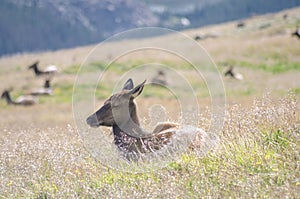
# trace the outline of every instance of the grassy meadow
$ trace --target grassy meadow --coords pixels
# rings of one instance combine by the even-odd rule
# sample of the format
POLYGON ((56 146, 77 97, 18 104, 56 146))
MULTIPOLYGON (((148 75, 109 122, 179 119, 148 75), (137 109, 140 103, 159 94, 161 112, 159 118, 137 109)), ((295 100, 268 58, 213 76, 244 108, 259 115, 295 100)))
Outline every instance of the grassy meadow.
MULTIPOLYGON (((20 54, 0 58, 0 91, 13 87, 11 94, 13 99, 43 85, 43 79, 35 78, 32 71, 27 70, 27 66, 39 59, 41 68, 51 63, 59 66, 59 72, 52 80, 53 96, 39 96, 39 103, 31 107, 9 106, 1 99, 0 104, 0 198, 299 198, 300 192, 300 51, 300 39, 290 36, 300 22, 300 7, 278 13, 254 17, 245 20, 246 27, 238 28, 234 22, 185 31, 184 34, 192 38, 196 35, 214 33, 218 37, 197 41, 209 54, 220 72, 226 95, 226 112, 222 130, 218 133, 220 140, 216 148, 203 155, 201 148, 194 148, 181 155, 178 160, 171 161, 162 169, 139 173, 123 172, 107 167, 96 159, 86 150, 73 118, 72 102, 73 86, 77 78, 77 73, 88 54, 96 46, 89 46, 50 52, 44 52, 32 54, 20 54), (234 71, 241 73, 245 78, 241 81, 222 76, 229 66, 234 66, 234 71)), ((113 42, 105 45, 107 51, 99 55, 99 59, 89 63, 87 68, 79 74, 87 80, 97 78, 99 71, 104 71, 103 80, 96 90, 89 85, 81 84, 79 90, 95 92, 95 109, 101 106, 106 98, 110 96, 116 84, 124 73, 146 64, 156 62, 155 57, 159 55, 162 66, 168 66, 188 80, 194 90, 198 104, 202 111, 199 117, 198 127, 209 131, 212 108, 211 94, 206 84, 189 64, 175 56, 151 51, 138 52, 119 58, 105 71, 107 65, 117 53, 117 49, 128 45, 132 42, 151 43, 170 43, 197 58, 197 52, 189 52, 189 47, 177 41, 172 41, 172 35, 165 35, 160 37, 113 42)), ((143 126, 150 124, 149 107, 162 103, 170 116, 168 120, 176 121, 180 111, 176 98, 165 88, 147 86, 136 101, 143 126)), ((177 88, 176 76, 169 73, 167 79, 169 84, 177 88)), ((147 67, 143 67, 137 71, 136 76, 147 74, 147 67)), ((113 139, 110 130, 106 129, 108 139, 113 139)), ((149 81, 153 74, 149 73, 149 81)))

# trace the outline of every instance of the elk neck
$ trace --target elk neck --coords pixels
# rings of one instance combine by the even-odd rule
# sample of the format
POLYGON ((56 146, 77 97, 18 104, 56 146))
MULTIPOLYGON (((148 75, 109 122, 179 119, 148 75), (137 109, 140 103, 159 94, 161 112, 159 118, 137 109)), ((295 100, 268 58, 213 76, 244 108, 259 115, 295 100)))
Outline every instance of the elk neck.
POLYGON ((129 104, 130 119, 126 120, 128 121, 123 124, 124 127, 120 127, 116 124, 113 125, 113 133, 115 138, 118 137, 123 136, 121 135, 126 134, 130 137, 134 137, 135 134, 137 137, 141 137, 146 134, 140 126, 139 117, 138 119, 137 110, 136 104, 132 100, 129 104))
POLYGON ((11 98, 9 93, 7 91, 4 96, 6 100, 7 104, 16 104, 11 98))
POLYGON ((34 66, 33 69, 35 73, 35 74, 40 75, 42 73, 38 68, 37 66, 34 66))

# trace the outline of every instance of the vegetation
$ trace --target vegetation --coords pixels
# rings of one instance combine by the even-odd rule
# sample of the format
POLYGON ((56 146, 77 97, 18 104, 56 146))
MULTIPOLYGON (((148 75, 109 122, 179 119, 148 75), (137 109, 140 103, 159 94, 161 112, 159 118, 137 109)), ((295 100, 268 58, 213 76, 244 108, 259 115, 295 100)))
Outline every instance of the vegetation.
POLYGON ((239 63, 236 63, 243 67, 247 67, 253 69, 261 70, 274 73, 280 73, 292 70, 300 70, 300 64, 298 63, 278 62, 280 63, 269 64, 263 63, 259 64, 255 64, 247 62, 243 62, 243 61, 239 63))
POLYGON ((206 24, 210 24, 213 22, 221 23, 227 21, 236 20, 249 17, 254 14, 261 14, 271 12, 275 12, 280 10, 284 7, 286 8, 290 8, 295 6, 299 6, 299 2, 293 0, 291 1, 275 0, 277 1, 265 0, 258 0, 254 2, 250 0, 243 1, 235 0, 228 0, 224 1, 220 1, 217 3, 208 6, 204 8, 200 8, 199 10, 195 10, 195 12, 187 16, 196 27, 202 26, 206 24), (217 15, 214 13, 218 13, 217 15), (198 19, 201 18, 201 20, 198 19))
POLYGON ((31 7, 14 5, 12 2, 5 1, 1 1, 0 12, 0 25, 3 30, 1 38, 1 46, 0 55, 7 54, 12 54, 18 52, 38 51, 48 49, 55 50, 61 48, 66 48, 91 43, 91 39, 85 36, 91 34, 83 27, 77 24, 68 24, 63 20, 54 12, 49 12, 48 8, 31 7))
POLYGON ((242 2, 238 0, 218 0, 213 3, 207 1, 206 3, 197 1, 189 2, 175 1, 164 1, 146 0, 146 6, 139 1, 133 1, 121 0, 109 2, 105 1, 94 4, 89 1, 64 1, 66 2, 43 0, 45 1, 27 0, 26 2, 20 1, 1 0, 0 5, 0 26, 1 30, 0 47, 0 55, 46 50, 53 50, 97 43, 114 34, 134 27, 157 26, 165 27, 175 29, 194 28, 210 24, 214 24, 248 17, 254 14, 261 14, 271 12, 275 12, 284 9, 300 6, 299 0, 258 0, 254 2, 250 0, 245 0, 242 2), (166 6, 168 9, 164 12, 153 13, 148 6, 154 5, 166 6), (189 19, 191 24, 188 26, 183 26, 181 20, 183 17, 189 19))
POLYGON ((139 22, 145 25, 149 25, 153 24, 152 20, 154 20, 149 10, 142 6, 138 0, 134 4, 130 3, 126 0, 110 2, 98 2, 94 4, 88 1, 84 2, 76 1, 66 1, 62 3, 58 1, 43 1, 29 0, 25 2, 19 1, 14 1, 4 0, 0 2, 0 26, 2 31, 0 41, 0 55, 21 52, 48 50, 54 50, 63 48, 67 48, 99 42, 108 37, 106 36, 133 27, 137 27, 139 22), (111 12, 109 9, 113 9, 111 12))
POLYGON ((280 101, 271 101, 267 95, 262 99, 256 100, 251 108, 245 109, 237 105, 229 107, 224 127, 220 137, 221 141, 216 149, 203 156, 196 155, 202 150, 196 149, 185 154, 176 162, 171 162, 163 169, 140 174, 126 173, 106 168, 90 156, 82 146, 80 139, 77 135, 76 130, 69 126, 63 129, 57 128, 23 130, 19 132, 9 132, 4 128, 5 136, 1 137, 1 150, 0 163, 2 179, 0 185, 0 195, 4 198, 10 197, 19 198, 61 198, 78 197, 97 198, 101 197, 124 198, 146 198, 150 197, 163 198, 236 197, 243 197, 276 198, 280 197, 297 198, 299 194, 300 178, 299 158, 300 148, 299 113, 294 112, 297 105, 294 94, 290 94, 280 101), (8 138, 15 135, 14 141, 8 138))
MULTIPOLYGON (((300 198, 300 125, 299 98, 300 94, 299 73, 299 41, 288 33, 273 34, 278 29, 282 28, 289 32, 293 31, 299 15, 299 8, 288 12, 290 19, 283 22, 282 13, 261 18, 250 19, 245 22, 249 25, 240 30, 236 29, 235 22, 186 32, 191 37, 199 32, 217 31, 225 34, 217 38, 198 41, 203 45, 217 64, 221 75, 230 65, 234 65, 234 70, 243 74, 245 78, 241 81, 227 77, 221 77, 226 91, 226 113, 222 130, 218 132, 219 142, 214 149, 206 153, 200 148, 194 148, 184 153, 177 159, 170 161, 162 168, 140 173, 126 172, 107 167, 107 162, 100 162, 88 150, 74 122, 71 103, 74 83, 80 64, 73 60, 75 56, 84 57, 88 54, 86 49, 78 49, 53 53, 28 54, 0 59, 0 67, 1 91, 14 85, 11 97, 15 98, 31 89, 42 85, 43 81, 34 77, 32 71, 28 71, 26 66, 38 57, 43 66, 55 60, 61 72, 53 78, 53 96, 39 97, 40 101, 37 105, 30 107, 7 106, 4 100, 0 100, 0 177, 0 198, 207 198, 300 198), (263 23, 272 17, 272 26, 262 30, 256 28, 258 23, 263 23)), ((146 55, 140 55, 112 63, 105 73, 105 81, 101 81, 96 90, 86 83, 77 87, 84 94, 90 92, 95 94, 95 110, 99 107, 107 97, 111 96, 114 86, 121 76, 134 67, 154 62, 146 55)), ((211 119, 211 105, 210 93, 205 82, 188 63, 180 63, 173 56, 169 59, 166 55, 161 63, 172 68, 185 77, 192 86, 197 97, 201 110, 198 127, 209 131, 211 119)), ((179 104, 172 94, 166 88, 146 85, 142 95, 136 100, 141 118, 141 125, 145 127, 149 124, 148 114, 152 104, 162 104, 171 116, 177 119, 179 104)), ((98 77, 98 73, 106 70, 107 59, 88 64, 81 72, 82 77, 88 79, 98 77)), ((111 132, 104 127, 94 132, 98 136, 102 129, 106 138, 103 147, 110 146, 112 139, 111 132)), ((150 38, 151 42, 170 42, 168 37, 150 38)), ((124 41, 111 43, 111 50, 127 43, 124 41)), ((137 168, 143 163, 127 163, 125 168, 137 168)), ((178 80, 167 74, 168 83, 176 85, 178 80)), ((197 58, 197 52, 189 52, 189 46, 179 45, 197 58)), ((104 156, 106 151, 102 149, 98 153, 104 156)), ((102 57, 109 57, 111 51, 102 57)), ((111 156, 106 156, 109 162, 111 156)), ((140 74, 146 72, 141 69, 140 74)))

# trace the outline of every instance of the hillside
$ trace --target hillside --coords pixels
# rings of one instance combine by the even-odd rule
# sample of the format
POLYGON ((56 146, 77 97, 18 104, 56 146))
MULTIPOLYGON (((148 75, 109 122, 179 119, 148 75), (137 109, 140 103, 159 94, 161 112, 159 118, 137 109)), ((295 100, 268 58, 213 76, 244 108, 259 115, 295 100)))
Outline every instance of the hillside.
MULTIPOLYGON (((276 91, 272 94, 276 96, 280 95, 288 89, 293 89, 299 92, 300 86, 297 81, 290 81, 290 79, 295 79, 299 74, 299 41, 296 37, 292 37, 291 34, 295 30, 300 19, 300 8, 296 8, 277 13, 253 17, 245 20, 245 27, 241 28, 236 27, 237 21, 184 31, 183 33, 192 39, 197 35, 215 35, 215 37, 197 41, 210 55, 212 59, 217 65, 221 73, 230 65, 235 66, 238 71, 244 73, 245 77, 243 84, 238 84, 232 87, 229 84, 227 90, 228 97, 238 101, 242 100, 244 96, 255 96, 260 95, 268 89, 276 91), (252 80, 257 78, 257 82, 252 80), (289 17, 284 18, 285 14, 289 17), (268 81, 264 81, 267 77, 268 81)), ((53 63, 58 66, 61 72, 56 81, 66 83, 68 90, 64 96, 71 96, 72 88, 76 74, 78 68, 86 59, 96 46, 91 45, 83 47, 38 53, 29 53, 10 56, 0 58, 0 75, 6 74, 5 84, 0 85, 1 90, 11 87, 16 78, 21 82, 25 82, 32 76, 32 72, 27 70, 27 66, 39 59, 41 68, 53 63)), ((119 57, 118 49, 129 47, 136 43, 146 45, 167 44, 183 50, 189 53, 189 47, 179 41, 174 42, 172 34, 150 38, 129 40, 106 43, 101 47, 107 49, 99 55, 94 70, 98 67, 100 71, 114 57, 119 57)), ((168 55, 161 55, 153 53, 142 53, 129 54, 120 59, 110 81, 112 81, 120 76, 120 71, 127 70, 139 64, 152 62, 153 56, 162 56, 164 62, 169 63, 176 68, 183 62, 175 57, 168 55)), ((16 90, 28 89, 29 85, 23 84, 19 84, 14 86, 16 90)), ((199 57, 198 52, 190 52, 190 55, 196 58, 199 57)), ((207 93, 201 91, 202 95, 207 97, 207 93)), ((183 70, 187 63, 183 63, 183 70)))
POLYGON ((30 0, 26 1, 16 0, 2 0, 0 4, 0 55, 37 51, 52 50, 75 47, 99 42, 107 38, 116 33, 133 28, 151 26, 160 26, 180 30, 188 28, 194 28, 206 25, 244 18, 252 15, 278 11, 283 9, 300 6, 299 0, 261 0, 254 2, 250 0, 241 2, 237 0, 193 1, 185 2, 172 0, 168 1, 144 0, 146 1, 130 0, 109 0, 99 1, 89 0, 85 1, 77 0, 30 0))
MULTIPOLYGON (((183 33, 193 38, 197 35, 214 34, 217 38, 209 38, 205 40, 200 40, 199 43, 205 47, 217 63, 223 63, 227 60, 234 60, 238 59, 241 61, 250 57, 250 52, 257 57, 262 55, 259 51, 250 50, 251 48, 260 49, 260 46, 266 45, 272 45, 272 41, 276 41, 277 47, 275 50, 272 46, 270 48, 264 47, 270 51, 282 51, 284 58, 286 52, 283 44, 288 43, 294 48, 298 48, 297 38, 291 37, 291 33, 295 30, 300 20, 300 7, 272 14, 264 15, 252 17, 244 20, 247 25, 243 28, 237 28, 236 26, 238 22, 236 21, 215 25, 208 26, 201 28, 183 31, 183 33), (233 52, 229 52, 223 50, 228 48, 233 52), (284 19, 284 15, 288 15, 288 19, 284 19)), ((90 46, 79 47, 71 49, 65 49, 54 51, 50 51, 35 53, 27 53, 10 56, 0 57, 0 66, 2 70, 6 71, 11 69, 11 67, 24 67, 37 59, 41 61, 41 65, 56 64, 64 68, 71 65, 81 64, 92 49, 96 47, 96 45, 88 45, 90 46)), ((104 61, 108 59, 120 45, 124 43, 114 42, 109 44, 111 50, 103 53, 104 61)), ((152 41, 163 42, 165 37, 155 37, 150 39, 139 39, 138 41, 151 43, 152 41)), ((293 59, 298 59, 297 54, 297 50, 294 50, 292 54, 293 59)), ((129 42, 131 41, 126 41, 125 44, 129 42)))
POLYGON ((54 50, 61 48, 66 48, 94 43, 101 41, 111 35, 124 30, 144 26, 152 26, 157 24, 158 20, 149 10, 144 4, 136 0, 92 1, 94 0, 83 1, 77 0, 73 1, 55 0, 30 0, 25 2, 17 0, 5 0, 0 2, 0 55, 5 54, 10 54, 18 52, 42 51, 48 49, 54 50))
POLYGON ((267 13, 276 12, 285 9, 300 6, 300 1, 298 0, 247 0, 242 1, 238 0, 202 0, 200 1, 194 0, 186 2, 182 1, 174 0, 161 1, 157 0, 145 0, 150 7, 150 9, 160 18, 162 26, 171 28, 180 29, 200 27, 206 25, 219 23, 246 18, 255 15, 259 15, 267 13), (189 23, 183 23, 186 21, 181 19, 187 19, 189 23))

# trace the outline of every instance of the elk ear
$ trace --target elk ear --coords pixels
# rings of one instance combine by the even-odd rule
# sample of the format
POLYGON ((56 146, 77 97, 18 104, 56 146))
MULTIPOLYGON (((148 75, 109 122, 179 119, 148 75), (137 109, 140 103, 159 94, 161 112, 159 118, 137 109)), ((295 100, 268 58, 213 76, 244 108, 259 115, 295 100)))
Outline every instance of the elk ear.
POLYGON ((143 90, 146 80, 134 88, 129 92, 131 96, 131 97, 135 98, 140 95, 143 90))
POLYGON ((132 80, 133 79, 129 78, 124 85, 122 90, 129 90, 133 89, 134 85, 132 80))

